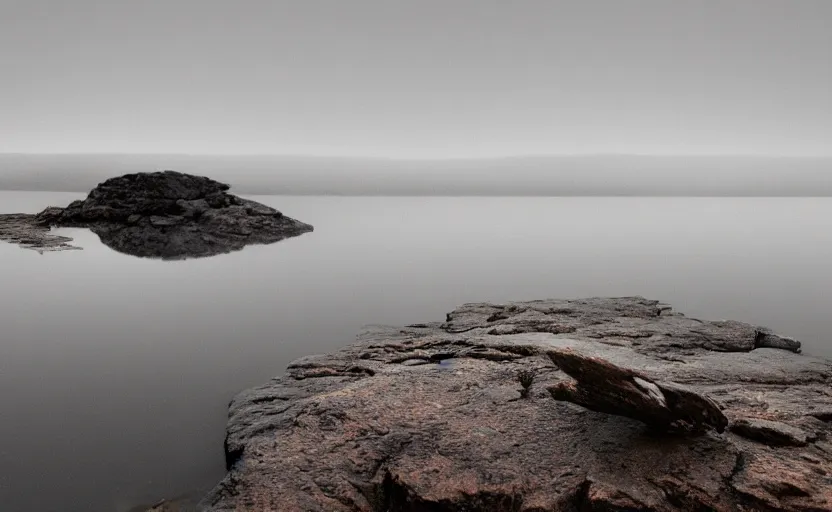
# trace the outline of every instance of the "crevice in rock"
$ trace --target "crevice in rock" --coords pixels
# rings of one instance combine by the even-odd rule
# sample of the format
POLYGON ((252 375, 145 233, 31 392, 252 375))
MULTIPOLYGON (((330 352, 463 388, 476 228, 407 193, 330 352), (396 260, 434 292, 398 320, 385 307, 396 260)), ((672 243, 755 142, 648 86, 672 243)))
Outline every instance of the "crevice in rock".
POLYGON ((513 324, 509 323, 507 324, 502 324, 489 330, 487 334, 495 336, 506 335, 532 333, 567 334, 576 332, 577 329, 573 326, 567 326, 555 323, 539 324, 531 324, 525 323, 513 324))
POLYGON ((827 422, 832 422, 832 410, 828 411, 823 411, 810 413, 810 416, 822 421, 827 422))
POLYGON ((446 326, 443 326, 442 329, 450 334, 458 334, 467 332, 483 327, 481 326, 477 325, 475 326, 458 329, 454 329, 450 327, 446 326))
POLYGON ((523 508, 523 497, 521 493, 506 494, 495 492, 481 491, 474 494, 463 494, 452 500, 425 500, 396 476, 387 471, 375 494, 374 512, 466 512, 471 511, 506 512, 520 512, 523 508))
POLYGON ((348 377, 371 376, 375 376, 375 371, 369 368, 359 366, 355 366, 344 369, 340 369, 324 366, 319 367, 308 367, 303 369, 304 371, 289 374, 290 377, 296 380, 302 380, 314 378, 333 377, 348 377))
POLYGON ((241 445, 234 448, 230 448, 229 439, 228 433, 224 440, 224 447, 225 461, 226 471, 230 471, 237 462, 242 458, 244 451, 244 446, 241 445))
POLYGON ((575 316, 577 314, 584 314, 575 311, 574 309, 568 308, 552 308, 542 312, 547 315, 575 316))
POLYGON ((501 345, 492 347, 501 351, 519 355, 526 357, 534 356, 540 354, 542 350, 537 347, 528 345, 501 345))
POLYGON ((738 475, 744 471, 748 463, 748 458, 744 451, 737 451, 735 464, 730 475, 725 478, 725 483, 727 487, 733 495, 736 502, 741 508, 740 510, 750 510, 762 512, 782 512, 781 508, 774 508, 769 505, 755 496, 739 489, 734 485, 734 481, 738 475))
POLYGON ((505 320, 510 318, 510 315, 508 315, 502 312, 498 312, 489 316, 486 320, 487 323, 492 323, 501 320, 505 320))
POLYGON ((653 479, 648 479, 649 482, 661 491, 667 502, 681 510, 693 512, 713 512, 713 507, 704 503, 689 491, 681 486, 678 481, 668 479, 660 481, 653 479))
POLYGON ((737 451, 735 463, 731 473, 727 478, 728 482, 733 482, 733 479, 741 472, 745 469, 747 463, 746 454, 742 451, 737 451))
POLYGON ((445 352, 441 352, 443 353, 438 353, 432 354, 428 356, 428 360, 432 362, 437 362, 450 359, 456 358, 458 355, 455 353, 445 352))
POLYGON ((585 333, 584 336, 594 339, 615 338, 638 339, 650 338, 654 336, 654 333, 644 332, 635 332, 613 331, 604 331, 606 332, 592 333, 585 333))
POLYGON ((593 481, 589 478, 585 478, 572 492, 567 494, 558 502, 559 508, 567 512, 591 512, 591 506, 590 491, 593 481))
POLYGON ((516 360, 522 357, 518 355, 497 350, 480 351, 472 350, 460 355, 461 357, 465 357, 473 359, 482 359, 496 362, 500 362, 516 360))
POLYGON ((286 401, 291 400, 295 397, 271 396, 266 396, 262 397, 258 397, 250 399, 249 402, 252 404, 261 404, 273 402, 278 401, 286 401))

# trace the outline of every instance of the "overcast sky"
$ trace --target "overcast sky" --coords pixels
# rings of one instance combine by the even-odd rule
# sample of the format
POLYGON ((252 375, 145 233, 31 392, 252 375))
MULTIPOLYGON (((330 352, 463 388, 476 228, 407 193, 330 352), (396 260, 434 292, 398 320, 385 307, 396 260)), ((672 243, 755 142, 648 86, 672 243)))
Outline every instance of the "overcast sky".
POLYGON ((0 0, 0 152, 113 152, 244 153, 436 157, 609 152, 658 153, 832 154, 832 0, 573 0, 292 0, 0 0))

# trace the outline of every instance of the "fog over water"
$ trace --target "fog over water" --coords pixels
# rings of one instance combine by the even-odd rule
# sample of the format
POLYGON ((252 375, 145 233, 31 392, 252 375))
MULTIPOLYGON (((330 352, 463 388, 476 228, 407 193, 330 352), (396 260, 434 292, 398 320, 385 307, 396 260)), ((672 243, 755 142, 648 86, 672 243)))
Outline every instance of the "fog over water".
POLYGON ((86 192, 105 179, 128 173, 170 169, 214 178, 231 184, 235 193, 298 195, 525 196, 616 195, 633 196, 832 196, 832 158, 802 157, 593 155, 520 157, 488 159, 452 159, 448 160, 278 156, 110 155, 54 155, 0 154, 0 189, 86 192))

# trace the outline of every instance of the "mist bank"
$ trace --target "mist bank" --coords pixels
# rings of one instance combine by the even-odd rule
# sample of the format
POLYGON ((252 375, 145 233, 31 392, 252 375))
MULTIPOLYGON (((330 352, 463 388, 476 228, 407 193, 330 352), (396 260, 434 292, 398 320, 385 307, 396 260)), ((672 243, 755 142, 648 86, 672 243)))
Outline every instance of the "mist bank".
POLYGON ((521 157, 485 159, 426 160, 275 156, 238 156, 69 154, 65 155, 0 154, 0 190, 15 190, 87 192, 105 179, 129 173, 169 169, 208 177, 231 184, 236 194, 307 195, 569 196, 832 196, 832 157, 822 158, 719 156, 637 156, 617 155, 521 157))

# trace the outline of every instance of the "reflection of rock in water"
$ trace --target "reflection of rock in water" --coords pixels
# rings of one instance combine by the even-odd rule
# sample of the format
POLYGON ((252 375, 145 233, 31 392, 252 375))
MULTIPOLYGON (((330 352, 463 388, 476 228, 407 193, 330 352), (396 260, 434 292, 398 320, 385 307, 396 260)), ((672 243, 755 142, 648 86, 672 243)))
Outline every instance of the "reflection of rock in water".
POLYGON ((19 214, 0 214, 0 241, 18 244, 23 248, 36 250, 41 255, 45 252, 82 249, 78 247, 70 245, 72 238, 57 235, 51 232, 49 227, 45 227, 37 223, 35 215, 19 214))
POLYGON ((288 217, 268 206, 226 193, 230 186, 210 179, 171 171, 130 174, 107 180, 91 191, 86 199, 73 202, 65 208, 50 207, 35 216, 16 214, 16 220, 8 222, 20 236, 4 235, 0 227, 0 239, 47 250, 71 248, 65 244, 72 239, 47 235, 49 226, 86 227, 99 236, 103 244, 117 251, 136 256, 169 259, 210 256, 235 251, 252 244, 268 244, 312 231, 312 226, 288 217))

